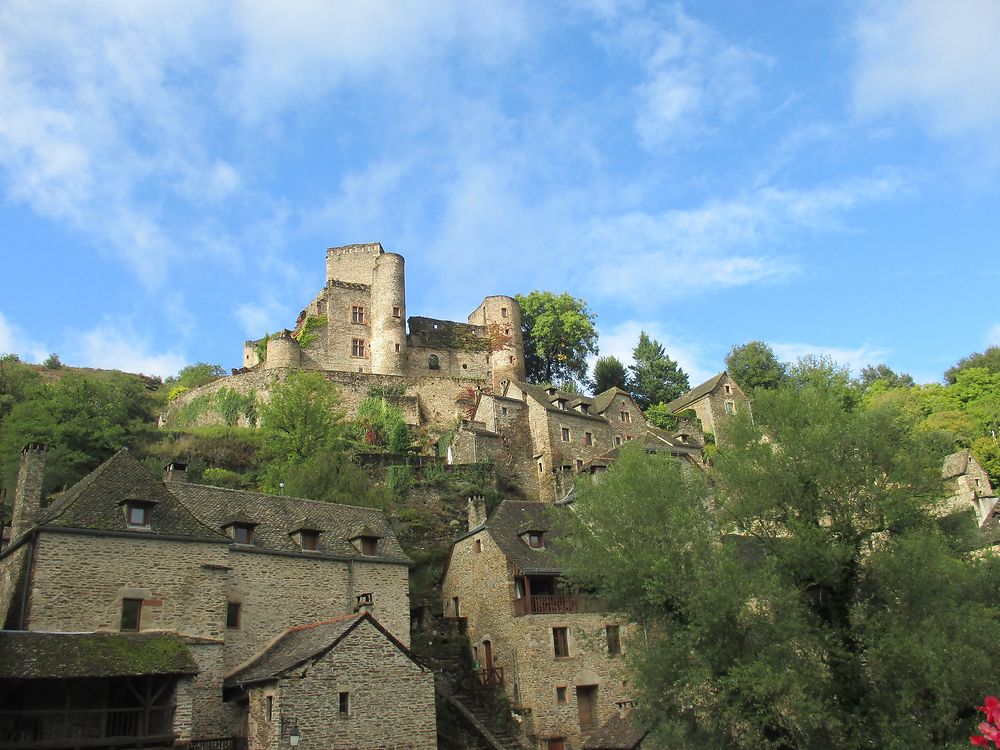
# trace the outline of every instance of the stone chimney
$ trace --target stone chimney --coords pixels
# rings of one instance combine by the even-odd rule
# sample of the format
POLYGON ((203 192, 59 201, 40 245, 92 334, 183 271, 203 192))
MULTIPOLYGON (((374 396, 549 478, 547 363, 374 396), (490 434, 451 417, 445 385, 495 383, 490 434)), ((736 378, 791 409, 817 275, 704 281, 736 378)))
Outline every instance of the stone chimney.
POLYGON ((484 523, 487 519, 485 500, 483 496, 473 496, 468 499, 467 507, 468 519, 468 529, 471 531, 484 523))
POLYGON ((164 476, 163 481, 184 482, 188 481, 186 472, 187 464, 176 461, 173 461, 164 467, 164 476))
POLYGON ((11 527, 11 540, 15 539, 31 528, 37 520, 40 510, 47 447, 40 443, 29 443, 22 449, 12 512, 11 527))
POLYGON ((356 598, 357 603, 354 611, 361 614, 372 614, 374 606, 374 597, 372 592, 359 594, 356 598))

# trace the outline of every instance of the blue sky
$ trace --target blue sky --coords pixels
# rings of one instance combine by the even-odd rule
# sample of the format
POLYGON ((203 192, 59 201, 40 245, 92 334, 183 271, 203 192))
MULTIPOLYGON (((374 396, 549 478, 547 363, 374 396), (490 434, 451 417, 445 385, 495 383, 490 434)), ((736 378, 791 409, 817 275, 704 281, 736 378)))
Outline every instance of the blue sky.
POLYGON ((173 2, 4 0, 0 5, 0 348, 34 362, 55 351, 68 363, 167 375, 195 360, 240 366, 242 341, 290 325, 323 283, 325 247, 373 240, 407 257, 408 313, 463 320, 485 294, 564 289, 587 300, 598 317, 602 352, 628 358, 642 328, 657 337, 697 382, 719 370, 731 346, 762 338, 784 359, 824 352, 855 368, 882 361, 927 383, 964 355, 1000 341, 1000 4, 994 0, 783 0, 708 0, 697 3, 372 0, 365 2, 173 2))

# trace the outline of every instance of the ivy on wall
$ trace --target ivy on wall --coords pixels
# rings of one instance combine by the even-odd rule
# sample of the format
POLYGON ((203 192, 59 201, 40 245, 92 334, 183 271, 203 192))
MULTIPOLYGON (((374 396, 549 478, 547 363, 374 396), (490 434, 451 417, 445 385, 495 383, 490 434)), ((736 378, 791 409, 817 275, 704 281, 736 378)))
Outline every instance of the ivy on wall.
POLYGON ((318 338, 318 331, 327 325, 328 319, 324 314, 319 316, 306 316, 301 326, 297 326, 296 330, 292 335, 298 342, 302 348, 307 348, 313 344, 318 338))

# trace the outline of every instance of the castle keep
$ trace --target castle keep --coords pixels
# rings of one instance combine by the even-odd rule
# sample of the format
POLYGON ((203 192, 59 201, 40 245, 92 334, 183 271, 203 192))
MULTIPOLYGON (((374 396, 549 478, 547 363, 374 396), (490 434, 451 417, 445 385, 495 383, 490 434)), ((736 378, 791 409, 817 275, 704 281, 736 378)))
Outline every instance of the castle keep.
POLYGON ((524 379, 523 349, 520 309, 514 297, 488 296, 468 317, 467 323, 406 316, 405 263, 401 254, 385 252, 380 242, 336 247, 326 250, 326 284, 300 315, 295 328, 260 341, 247 341, 244 346, 243 367, 294 368, 408 377, 455 377, 479 380, 498 388, 502 382, 524 379))

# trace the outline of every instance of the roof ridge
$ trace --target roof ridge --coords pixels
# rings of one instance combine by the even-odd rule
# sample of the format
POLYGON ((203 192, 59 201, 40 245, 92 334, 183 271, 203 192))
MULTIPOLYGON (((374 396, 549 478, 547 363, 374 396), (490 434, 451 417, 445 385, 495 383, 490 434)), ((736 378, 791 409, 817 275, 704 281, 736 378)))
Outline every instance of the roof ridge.
POLYGON ((302 625, 294 626, 287 629, 285 633, 297 632, 313 628, 323 625, 336 623, 358 618, 364 615, 363 611, 340 616, 302 625))
POLYGON ((353 510, 361 510, 373 513, 384 515, 379 509, 366 506, 360 506, 330 502, 297 496, 281 495, 242 489, 229 488, 181 480, 172 480, 163 484, 167 486, 172 485, 183 487, 187 486, 204 488, 229 493, 237 493, 260 496, 259 497, 310 503, 318 507, 347 508, 353 510))
POLYGON ((76 483, 58 500, 46 509, 46 513, 40 515, 38 521, 50 521, 58 518, 75 505, 88 487, 105 471, 106 467, 116 460, 120 455, 128 453, 128 447, 122 447, 111 456, 96 467, 76 483), (70 496, 68 500, 60 505, 61 501, 68 496, 70 496))

